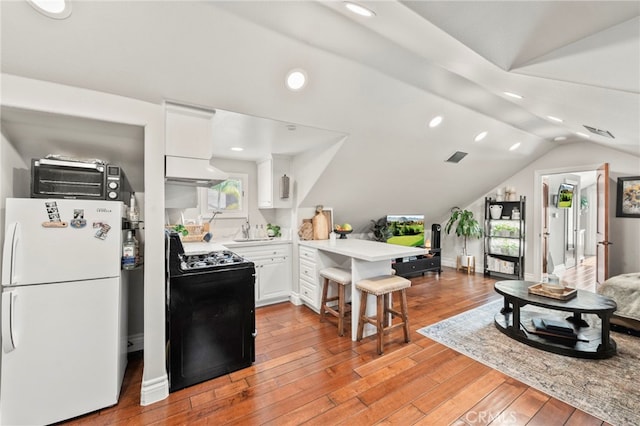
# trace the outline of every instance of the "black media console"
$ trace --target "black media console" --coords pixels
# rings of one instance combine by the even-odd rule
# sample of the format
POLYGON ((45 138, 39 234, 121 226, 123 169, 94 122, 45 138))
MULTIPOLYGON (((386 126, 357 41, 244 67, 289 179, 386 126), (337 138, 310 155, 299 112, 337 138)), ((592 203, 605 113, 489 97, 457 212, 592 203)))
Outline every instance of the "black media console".
POLYGON ((424 275, 425 272, 432 271, 439 273, 441 272, 441 258, 440 254, 441 250, 440 248, 429 249, 429 253, 433 255, 432 257, 422 256, 416 256, 416 258, 398 258, 392 265, 393 268, 399 276, 405 276, 420 273, 424 275))
POLYGON ((400 258, 396 259, 392 266, 398 276, 406 276, 419 273, 423 275, 425 272, 432 271, 439 273, 442 272, 441 265, 441 224, 432 224, 431 231, 431 243, 428 255, 424 255, 408 258, 400 258))

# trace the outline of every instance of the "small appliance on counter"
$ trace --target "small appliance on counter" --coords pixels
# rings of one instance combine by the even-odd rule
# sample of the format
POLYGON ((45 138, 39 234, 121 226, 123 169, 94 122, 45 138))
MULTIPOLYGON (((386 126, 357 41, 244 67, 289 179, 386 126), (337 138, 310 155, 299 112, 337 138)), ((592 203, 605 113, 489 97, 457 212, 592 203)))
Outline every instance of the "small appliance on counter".
POLYGON ((32 159, 31 166, 31 198, 40 198, 83 199, 97 200, 128 201, 130 192, 130 186, 121 167, 98 160, 80 160, 51 155, 41 159, 32 159))
POLYGON ((255 360, 255 268, 253 263, 228 250, 223 250, 200 254, 185 254, 181 239, 177 232, 166 229, 165 234, 167 278, 166 335, 167 345, 167 367, 169 374, 170 392, 250 366, 255 360))

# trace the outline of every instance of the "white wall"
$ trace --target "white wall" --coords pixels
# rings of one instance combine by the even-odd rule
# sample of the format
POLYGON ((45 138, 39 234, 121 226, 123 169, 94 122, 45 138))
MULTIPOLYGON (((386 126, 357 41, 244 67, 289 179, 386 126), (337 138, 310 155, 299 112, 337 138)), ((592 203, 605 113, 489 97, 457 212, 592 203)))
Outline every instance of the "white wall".
MULTIPOLYGON (((135 125, 144 127, 144 209, 141 213, 145 223, 144 278, 144 367, 141 394, 141 404, 146 405, 165 398, 168 394, 168 383, 165 360, 165 328, 164 324, 165 294, 163 225, 164 217, 164 115, 162 106, 123 97, 9 75, 2 74, 2 91, 0 100, 3 105, 31 110, 135 125)), ((3 175, 0 186, 5 192, 8 177, 3 175)), ((3 150, 2 163, 12 160, 3 150)))
MULTIPOLYGON (((534 161, 525 168, 488 192, 468 206, 459 206, 471 210, 479 218, 483 218, 484 196, 495 196, 496 189, 507 185, 515 187, 518 195, 527 196, 526 220, 525 276, 529 279, 540 279, 539 273, 541 269, 540 252, 540 236, 541 222, 540 184, 535 181, 535 175, 565 173, 596 169, 602 163, 609 162, 609 240, 614 243, 610 247, 609 276, 640 271, 640 237, 640 219, 615 217, 616 183, 618 177, 640 175, 640 158, 636 156, 600 146, 589 142, 577 142, 561 145, 534 161)), ((454 235, 443 234, 443 263, 447 266, 455 266, 455 258, 461 244, 454 235)), ((483 247, 481 240, 473 240, 468 251, 478 259, 482 259, 483 247)), ((441 223, 445 224, 447 218, 443 218, 441 223)), ((476 265, 479 271, 482 262, 476 265)))

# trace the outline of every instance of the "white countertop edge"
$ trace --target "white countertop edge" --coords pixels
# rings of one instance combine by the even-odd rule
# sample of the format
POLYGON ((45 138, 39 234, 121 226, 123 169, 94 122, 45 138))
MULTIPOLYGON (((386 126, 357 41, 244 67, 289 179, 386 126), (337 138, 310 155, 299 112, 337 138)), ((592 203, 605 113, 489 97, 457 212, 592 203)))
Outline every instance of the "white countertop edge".
POLYGON ((299 241, 300 246, 305 246, 362 260, 373 262, 413 256, 424 255, 428 253, 427 249, 390 244, 369 240, 347 239, 337 239, 334 243, 329 240, 303 240, 299 241))
POLYGON ((279 244, 291 244, 292 240, 285 240, 277 238, 269 240, 245 241, 237 242, 239 241, 222 241, 200 242, 183 242, 183 247, 186 254, 194 255, 195 254, 203 254, 215 251, 228 250, 233 251, 234 248, 270 245, 279 244))

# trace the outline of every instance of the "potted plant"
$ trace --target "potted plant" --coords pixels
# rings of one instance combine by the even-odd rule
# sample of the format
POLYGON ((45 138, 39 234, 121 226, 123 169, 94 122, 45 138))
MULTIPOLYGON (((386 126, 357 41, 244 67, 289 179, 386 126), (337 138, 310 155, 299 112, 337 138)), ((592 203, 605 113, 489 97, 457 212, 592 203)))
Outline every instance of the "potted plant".
POLYGON ((467 241, 468 238, 481 238, 483 233, 482 229, 478 221, 474 217, 472 212, 468 210, 463 210, 455 206, 451 211, 451 215, 445 227, 446 234, 449 234, 453 227, 456 236, 465 238, 464 239, 462 258, 464 260, 463 265, 468 264, 467 241))
POLYGON ((373 235, 375 241, 385 242, 393 235, 387 224, 386 217, 383 217, 377 220, 371 220, 371 231, 373 235))

